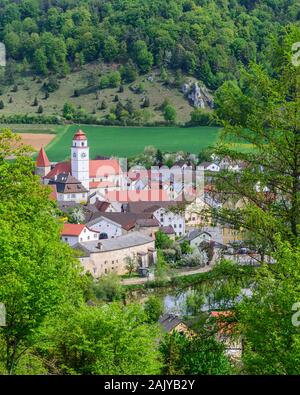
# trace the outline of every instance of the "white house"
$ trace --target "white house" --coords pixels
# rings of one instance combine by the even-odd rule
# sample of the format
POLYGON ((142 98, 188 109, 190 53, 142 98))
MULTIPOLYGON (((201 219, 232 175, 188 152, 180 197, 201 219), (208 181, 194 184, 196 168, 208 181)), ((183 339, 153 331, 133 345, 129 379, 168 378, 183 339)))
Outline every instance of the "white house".
POLYGON ((94 231, 98 232, 100 240, 101 239, 110 239, 119 237, 124 234, 126 233, 123 229, 121 225, 108 218, 103 217, 105 216, 101 216, 92 220, 87 223, 88 228, 94 231))
POLYGON ((86 226, 82 224, 73 224, 65 223, 61 233, 61 240, 67 243, 71 246, 73 246, 78 243, 90 241, 94 241, 99 240, 99 233, 90 229, 86 226))
POLYGON ((185 234, 185 220, 184 215, 179 214, 171 211, 166 208, 162 207, 153 212, 153 216, 157 219, 162 227, 165 227, 172 226, 176 235, 177 236, 181 236, 185 234))
POLYGON ((202 162, 199 166, 204 168, 204 171, 217 172, 221 171, 220 170, 220 166, 217 164, 213 162, 202 162))

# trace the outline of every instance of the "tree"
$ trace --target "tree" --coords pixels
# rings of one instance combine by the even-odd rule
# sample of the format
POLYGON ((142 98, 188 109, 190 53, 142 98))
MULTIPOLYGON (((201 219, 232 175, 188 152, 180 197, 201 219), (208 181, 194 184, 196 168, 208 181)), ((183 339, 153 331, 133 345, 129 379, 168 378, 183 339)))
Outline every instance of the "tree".
POLYGON ((85 218, 84 211, 82 207, 74 207, 68 211, 68 222, 74 224, 82 224, 85 222, 85 218))
POLYGON ((33 106, 38 106, 38 100, 36 96, 33 103, 33 106))
POLYGON ((38 108, 37 112, 38 114, 42 114, 44 111, 43 107, 41 104, 38 108))
POLYGON ((133 60, 129 60, 126 64, 121 66, 120 70, 121 76, 123 81, 127 83, 131 83, 135 81, 137 79, 138 73, 136 67, 132 61, 133 60))
POLYGON ((161 231, 157 231, 155 234, 155 248, 160 249, 167 249, 172 247, 174 243, 173 242, 165 233, 161 231))
POLYGON ((147 300, 144 305, 144 308, 148 318, 149 323, 153 322, 153 323, 158 321, 159 317, 163 314, 164 310, 164 305, 161 297, 151 295, 147 300))
POLYGON ((208 337, 203 337, 199 336, 193 337, 189 337, 183 334, 175 331, 170 335, 166 335, 162 344, 161 345, 161 349, 164 359, 164 374, 171 375, 180 375, 184 374, 195 375, 227 375, 233 372, 229 361, 224 352, 224 346, 216 341, 212 336, 208 337))
POLYGON ((126 265, 126 269, 128 272, 130 278, 132 274, 132 273, 137 270, 138 264, 137 265, 137 260, 136 256, 127 256, 125 259, 126 265))
POLYGON ((222 223, 226 222, 239 229, 245 229, 253 244, 255 238, 256 249, 260 251, 263 261, 265 255, 274 251, 276 234, 280 234, 283 240, 296 242, 299 237, 300 211, 300 164, 299 159, 300 155, 299 88, 300 69, 291 65, 290 42, 294 42, 294 35, 285 37, 285 43, 280 46, 276 61, 281 61, 276 68, 277 73, 276 78, 271 78, 261 66, 254 65, 247 71, 243 71, 243 83, 238 94, 236 85, 225 94, 231 100, 217 100, 217 114, 223 118, 224 134, 215 153, 221 159, 225 157, 230 159, 234 164, 241 160, 244 164, 243 170, 236 172, 224 170, 217 177, 217 188, 225 194, 234 195, 245 202, 243 207, 237 211, 232 209, 213 210, 216 219, 222 223), (230 143, 234 140, 253 145, 251 151, 245 152, 237 152, 230 143))
POLYGON ((4 109, 4 104, 3 100, 0 100, 0 110, 4 109))
POLYGON ((123 290, 120 281, 119 277, 114 273, 110 273, 106 275, 101 277, 97 282, 92 285, 92 292, 98 300, 101 300, 106 302, 110 302, 120 300, 123 298, 123 290))
POLYGON ((158 327, 147 323, 147 317, 141 306, 137 304, 131 304, 127 306, 123 306, 118 303, 92 307, 83 305, 79 308, 66 311, 62 320, 49 321, 46 331, 51 333, 51 341, 43 346, 42 351, 50 359, 55 359, 62 373, 89 374, 113 374, 118 375, 159 374, 162 366, 158 349, 157 339, 160 333, 158 327))
POLYGON ((169 105, 167 105, 164 109, 164 116, 165 120, 169 122, 170 123, 174 123, 176 119, 177 115, 176 110, 173 106, 169 105))
POLYGON ((148 51, 146 43, 142 40, 137 40, 134 45, 133 48, 133 53, 134 59, 135 61, 142 73, 147 73, 151 68, 153 64, 153 57, 152 53, 148 51))
POLYGON ((156 152, 155 157, 155 164, 158 166, 162 166, 163 162, 163 156, 162 152, 158 149, 156 152))
POLYGON ((198 109, 194 109, 191 113, 191 117, 190 124, 193 125, 207 126, 211 126, 215 125, 215 121, 213 113, 206 110, 200 109, 202 108, 196 108, 198 109))
POLYGON ((100 109, 103 110, 107 109, 107 104, 105 100, 104 99, 101 103, 100 109))
POLYGON ((299 300, 298 290, 300 277, 300 247, 293 247, 287 242, 283 243, 278 241, 277 250, 274 256, 276 262, 272 267, 265 265, 259 270, 252 298, 246 298, 237 308, 237 316, 240 331, 242 331, 244 339, 244 350, 243 357, 244 371, 248 374, 257 374, 272 375, 277 374, 292 375, 299 374, 300 370, 297 362, 300 349, 299 318, 298 320, 299 300))
POLYGON ((150 106, 150 100, 148 96, 147 96, 143 99, 142 108, 149 108, 150 106))
POLYGON ((53 213, 54 209, 53 202, 49 199, 50 189, 41 186, 40 181, 33 173, 33 164, 28 154, 31 150, 26 147, 19 145, 21 139, 6 129, 0 135, 0 173, 0 219, 1 229, 0 242, 1 250, 0 271, 0 301, 5 304, 7 313, 6 326, 0 328, 0 336, 4 351, 5 364, 8 373, 12 374, 20 358, 27 349, 35 344, 35 335, 49 314, 59 314, 60 309, 68 303, 75 304, 81 300, 81 281, 79 265, 74 259, 72 250, 60 240, 60 226, 53 213), (5 159, 13 155, 16 160, 12 162, 5 159))
POLYGON ((63 109, 63 117, 71 121, 76 114, 76 110, 72 103, 65 103, 63 109))

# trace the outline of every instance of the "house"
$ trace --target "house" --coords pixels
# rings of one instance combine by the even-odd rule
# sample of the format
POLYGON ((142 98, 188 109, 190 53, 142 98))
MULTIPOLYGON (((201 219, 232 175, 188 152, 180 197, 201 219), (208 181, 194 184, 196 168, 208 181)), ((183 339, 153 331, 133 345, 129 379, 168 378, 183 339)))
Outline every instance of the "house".
POLYGON ((201 163, 200 162, 199 167, 203 167, 204 171, 207 172, 220 172, 220 167, 217 163, 205 161, 201 163))
POLYGON ((221 342, 225 345, 225 352, 231 359, 236 360, 241 358, 243 348, 241 336, 240 336, 236 327, 236 324, 233 319, 233 313, 230 311, 212 311, 209 316, 212 318, 216 325, 217 330, 216 335, 216 339, 221 342))
POLYGON ((160 226, 160 224, 158 220, 154 218, 140 218, 136 220, 135 229, 138 231, 148 235, 149 236, 155 238, 155 233, 159 230, 160 226))
POLYGON ((147 201, 140 201, 138 202, 129 202, 123 205, 123 211, 132 213, 141 214, 146 214, 151 215, 151 218, 155 218, 159 223, 161 227, 167 227, 171 226, 174 231, 176 236, 181 236, 185 234, 185 222, 184 213, 181 213, 180 210, 172 211, 172 208, 181 208, 181 202, 177 202, 147 201))
POLYGON ((212 239, 212 235, 208 232, 204 231, 200 229, 196 229, 188 232, 184 237, 179 240, 179 242, 187 241, 188 242, 190 246, 195 248, 200 247, 203 242, 210 242, 212 239))
POLYGON ((90 241, 95 240, 99 240, 99 233, 90 229, 84 225, 82 224, 73 224, 65 223, 61 232, 61 239, 72 247, 78 243, 90 241))
MULTIPOLYGON (((144 213, 145 214, 126 213, 122 212, 118 213, 114 212, 99 212, 93 214, 87 225, 92 229, 98 230, 101 233, 107 230, 108 234, 108 238, 113 238, 129 232, 135 230, 138 220, 143 220, 152 219, 150 214, 144 213), (109 237, 113 235, 115 237, 109 237)), ((156 227, 156 222, 151 220, 151 225, 156 227)))
POLYGON ((168 313, 165 313, 160 317, 158 321, 162 328, 164 332, 170 333, 170 334, 175 331, 180 333, 189 334, 190 334, 190 331, 188 327, 183 321, 183 320, 176 315, 168 313))
POLYGON ((128 272, 127 265, 128 256, 136 261, 137 268, 146 269, 152 264, 156 263, 157 257, 154 239, 140 232, 135 231, 114 239, 106 239, 99 241, 80 242, 73 247, 80 250, 82 255, 80 260, 86 272, 90 272, 94 278, 99 278, 101 275, 113 272, 119 275, 123 275, 128 272))
POLYGON ((74 177, 67 173, 61 173, 49 180, 49 186, 56 186, 56 195, 58 201, 68 202, 72 201, 78 203, 86 203, 88 198, 88 190, 85 189, 81 182, 74 177))

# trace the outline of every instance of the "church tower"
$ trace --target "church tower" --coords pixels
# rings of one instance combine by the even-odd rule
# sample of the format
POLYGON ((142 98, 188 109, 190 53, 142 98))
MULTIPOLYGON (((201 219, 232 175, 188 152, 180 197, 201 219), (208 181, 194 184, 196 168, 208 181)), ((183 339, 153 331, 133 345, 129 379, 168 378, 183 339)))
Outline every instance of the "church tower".
POLYGON ((89 149, 86 135, 82 130, 78 130, 76 134, 74 135, 71 150, 71 166, 72 176, 79 180, 86 189, 89 190, 89 149))

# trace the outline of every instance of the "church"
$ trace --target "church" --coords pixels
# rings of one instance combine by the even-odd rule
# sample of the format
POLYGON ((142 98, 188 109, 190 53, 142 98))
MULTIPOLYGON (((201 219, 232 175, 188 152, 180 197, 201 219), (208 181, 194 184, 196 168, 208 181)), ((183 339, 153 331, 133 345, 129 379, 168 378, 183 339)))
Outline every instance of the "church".
POLYGON ((105 195, 109 192, 123 189, 126 185, 126 178, 117 159, 112 159, 90 160, 90 151, 86 135, 82 130, 78 130, 74 135, 71 148, 71 159, 67 161, 51 164, 43 147, 41 148, 36 161, 36 166, 35 173, 41 177, 43 184, 51 185, 53 189, 56 189, 57 201, 73 201, 78 203, 87 201, 90 195, 96 192, 105 195))

